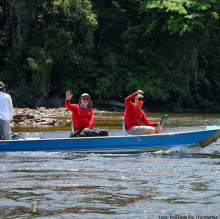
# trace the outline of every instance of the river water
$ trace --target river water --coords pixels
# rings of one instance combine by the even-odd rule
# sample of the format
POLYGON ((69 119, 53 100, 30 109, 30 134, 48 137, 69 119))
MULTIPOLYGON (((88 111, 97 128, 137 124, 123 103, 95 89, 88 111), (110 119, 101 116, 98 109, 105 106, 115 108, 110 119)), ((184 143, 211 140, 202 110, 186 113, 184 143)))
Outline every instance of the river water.
MULTIPOLYGON (((16 218, 49 218, 53 219, 64 218, 168 218, 204 218, 208 216, 214 218, 220 218, 220 210, 219 206, 220 200, 220 142, 218 141, 210 146, 199 150, 175 148, 169 151, 162 151, 151 153, 129 154, 77 154, 69 152, 14 152, 0 153, 0 218, 7 219, 16 218)), ((209 125, 217 123, 220 115, 204 114, 170 114, 168 127, 178 126, 209 125)), ((96 115, 96 126, 110 129, 121 128, 121 113, 96 115)), ((23 131, 39 129, 38 127, 14 127, 14 131, 23 131)), ((62 127, 44 127, 40 129, 67 130, 69 126, 62 127)), ((158 121, 162 114, 149 114, 150 119, 158 121)))

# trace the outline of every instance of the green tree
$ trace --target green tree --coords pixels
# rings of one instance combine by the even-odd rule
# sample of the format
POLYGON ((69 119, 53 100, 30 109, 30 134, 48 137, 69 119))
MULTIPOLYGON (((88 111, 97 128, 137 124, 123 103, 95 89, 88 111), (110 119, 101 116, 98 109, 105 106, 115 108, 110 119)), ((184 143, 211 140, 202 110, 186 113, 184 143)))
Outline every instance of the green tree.
MULTIPOLYGON (((87 85, 82 79, 84 73, 86 64, 89 68, 91 62, 86 62, 90 57, 90 51, 93 45, 93 32, 97 25, 96 17, 92 12, 92 6, 89 0, 50 0, 46 1, 22 0, 7 0, 1 5, 4 19, 1 22, 1 33, 7 34, 7 38, 3 46, 5 51, 1 53, 2 61, 2 68, 1 77, 8 81, 16 81, 16 88, 15 95, 21 97, 16 99, 15 104, 22 105, 22 102, 35 106, 39 98, 45 98, 48 90, 41 89, 37 94, 35 86, 31 86, 33 83, 33 79, 37 80, 36 84, 46 77, 46 87, 50 87, 50 95, 58 94, 68 88, 72 88, 74 94, 79 92, 87 85), (47 62, 44 63, 40 51, 42 51, 48 61, 53 64, 46 70, 47 62), (27 93, 31 95, 25 99, 21 96, 27 95, 27 93)), ((4 35, 1 35, 1 42, 4 35)))
POLYGON ((193 0, 185 0, 159 1, 161 0, 149 1, 145 0, 141 7, 141 13, 150 19, 145 19, 143 25, 145 28, 145 33, 146 37, 150 37, 153 43, 152 48, 164 56, 166 63, 164 63, 168 70, 167 72, 169 79, 170 94, 171 100, 173 100, 180 106, 185 98, 185 103, 189 103, 192 105, 202 103, 201 99, 196 102, 196 97, 200 91, 200 84, 204 75, 202 70, 199 65, 200 53, 210 43, 210 33, 212 33, 215 26, 217 24, 219 8, 219 3, 214 0, 205 0, 201 1, 193 0))
POLYGON ((30 57, 26 59, 31 68, 32 72, 32 83, 31 81, 32 92, 36 95, 33 95, 37 98, 36 105, 37 106, 41 103, 48 94, 49 93, 51 84, 50 83, 51 75, 51 71, 53 63, 52 59, 50 58, 42 48, 33 48, 33 57, 35 58, 30 57))
POLYGON ((0 79, 7 82, 14 97, 13 101, 16 106, 36 106, 44 99, 53 95, 64 95, 65 90, 71 90, 76 97, 83 92, 88 92, 95 98, 113 99, 122 101, 124 97, 138 89, 144 89, 148 104, 159 108, 173 106, 177 110, 183 107, 213 107, 219 105, 219 88, 220 84, 219 65, 219 24, 220 2, 216 0, 122 0, 114 1, 96 0, 92 1, 86 0, 7 0, 0 3, 0 79))

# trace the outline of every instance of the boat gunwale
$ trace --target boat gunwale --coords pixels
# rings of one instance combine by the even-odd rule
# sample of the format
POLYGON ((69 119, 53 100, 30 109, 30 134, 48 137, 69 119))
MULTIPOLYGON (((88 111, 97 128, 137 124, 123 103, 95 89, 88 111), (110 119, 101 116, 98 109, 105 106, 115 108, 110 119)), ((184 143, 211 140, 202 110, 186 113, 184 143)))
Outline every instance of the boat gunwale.
MULTIPOLYGON (((155 134, 145 135, 128 135, 130 136, 124 135, 116 135, 91 137, 69 138, 62 138, 58 137, 54 138, 41 138, 40 136, 38 137, 29 138, 25 136, 20 136, 24 138, 26 139, 22 139, 6 140, 0 140, 1 143, 6 142, 29 141, 33 141, 52 140, 71 140, 90 139, 99 139, 118 138, 134 138, 138 137, 143 138, 151 138, 156 136, 173 135, 185 134, 199 132, 203 132, 212 131, 216 130, 216 131, 220 130, 220 126, 219 128, 210 129, 198 130, 194 130, 175 132, 171 132, 155 134)), ((21 134, 25 133, 27 134, 32 133, 30 134, 39 133, 39 134, 46 133, 58 133, 56 134, 63 133, 71 133, 68 131, 60 131, 56 132, 28 132, 18 133, 21 134)), ((111 130, 114 131, 122 131, 120 130, 111 130)), ((202 127, 204 127, 203 125, 202 127)), ((211 127, 210 125, 209 127, 211 127)), ((215 125, 214 127, 216 127, 215 125)), ((183 128, 185 128, 184 126, 183 128)))

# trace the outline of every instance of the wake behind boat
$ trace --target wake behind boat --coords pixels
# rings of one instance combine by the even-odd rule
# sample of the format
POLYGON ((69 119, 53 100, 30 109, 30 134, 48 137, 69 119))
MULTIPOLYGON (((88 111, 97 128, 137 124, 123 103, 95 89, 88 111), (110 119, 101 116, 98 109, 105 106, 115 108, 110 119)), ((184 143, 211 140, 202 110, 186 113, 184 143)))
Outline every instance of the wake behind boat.
POLYGON ((220 136, 220 126, 200 126, 202 127, 165 128, 161 134, 145 135, 135 135, 126 136, 124 130, 109 131, 109 136, 105 137, 92 137, 70 138, 70 132, 45 132, 33 133, 35 132, 14 134, 13 140, 0 140, 0 152, 19 151, 66 151, 92 153, 123 153, 136 152, 153 151, 164 150, 176 147, 190 147, 195 146, 204 147, 217 140, 220 136))

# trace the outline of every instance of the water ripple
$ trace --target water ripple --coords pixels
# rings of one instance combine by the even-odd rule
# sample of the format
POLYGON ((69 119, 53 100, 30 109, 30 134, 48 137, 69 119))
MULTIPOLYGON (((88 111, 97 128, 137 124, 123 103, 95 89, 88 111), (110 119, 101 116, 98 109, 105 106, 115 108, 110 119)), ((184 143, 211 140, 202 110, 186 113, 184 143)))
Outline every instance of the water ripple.
POLYGON ((219 215, 218 206, 220 199, 220 189, 219 184, 220 180, 219 153, 218 148, 219 144, 214 144, 208 149, 203 149, 198 151, 190 149, 178 149, 167 151, 162 151, 151 153, 115 155, 107 154, 77 154, 69 152, 65 153, 56 152, 52 153, 41 152, 5 153, 0 153, 0 199, 1 203, 0 210, 0 216, 5 219, 10 218, 123 218, 158 218, 159 215, 219 215))

